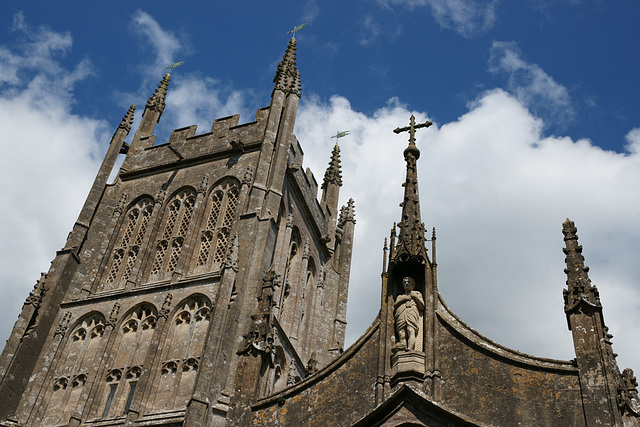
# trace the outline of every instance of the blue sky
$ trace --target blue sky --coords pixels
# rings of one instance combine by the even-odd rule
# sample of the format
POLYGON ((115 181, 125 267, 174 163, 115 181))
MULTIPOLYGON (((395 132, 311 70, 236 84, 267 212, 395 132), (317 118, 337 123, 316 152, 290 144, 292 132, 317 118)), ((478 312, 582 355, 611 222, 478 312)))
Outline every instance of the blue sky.
POLYGON ((377 0, 346 2, 302 2, 220 2, 209 5, 192 2, 95 2, 10 2, 0 18, 0 124, 3 130, 0 185, 7 201, 0 209, 0 238, 6 243, 0 254, 0 286, 5 294, 0 341, 6 337, 28 292, 61 246, 77 215, 113 131, 132 102, 142 107, 171 61, 186 61, 173 72, 164 117, 156 129, 159 143, 174 129, 196 123, 206 133, 214 119, 241 112, 241 122, 251 121, 256 109, 268 105, 275 71, 294 25, 309 23, 298 35, 298 62, 304 90, 295 131, 305 151, 305 162, 320 180, 329 158, 333 133, 350 128, 352 135, 342 140, 344 186, 341 199, 355 198, 357 222, 348 317, 348 340, 353 341, 377 314, 382 241, 399 217, 404 165, 401 154, 407 139, 390 131, 407 123, 410 114, 436 124, 418 135, 422 215, 427 227, 438 227, 439 286, 450 307, 474 328, 505 345, 540 356, 572 359, 571 340, 562 311, 563 263, 561 225, 567 215, 575 220, 594 283, 599 287, 620 365, 640 369, 640 344, 636 338, 640 321, 640 266, 636 261, 640 251, 640 104, 638 2, 570 1, 377 0))

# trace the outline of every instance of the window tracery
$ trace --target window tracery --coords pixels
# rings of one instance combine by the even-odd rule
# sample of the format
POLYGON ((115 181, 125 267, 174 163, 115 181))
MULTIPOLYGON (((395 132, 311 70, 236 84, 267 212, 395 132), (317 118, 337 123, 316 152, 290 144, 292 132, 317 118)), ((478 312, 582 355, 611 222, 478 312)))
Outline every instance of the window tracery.
POLYGON ((170 324, 170 329, 165 342, 159 375, 157 391, 154 400, 154 407, 158 410, 165 410, 184 407, 187 403, 192 393, 208 328, 212 308, 209 299, 203 295, 195 295, 179 304, 170 324))
POLYGON ((219 267, 223 261, 227 248, 232 226, 238 209, 239 188, 236 181, 228 180, 223 182, 214 189, 208 199, 206 210, 206 221, 201 231, 199 249, 195 269, 199 272, 207 271, 211 268, 215 269, 219 267))
POLYGON ((59 357, 59 362, 52 372, 52 383, 51 387, 45 396, 46 402, 46 407, 43 417, 44 425, 56 425, 67 422, 80 401, 82 394, 87 392, 83 389, 87 381, 88 372, 90 372, 103 348, 102 338, 104 333, 105 319, 101 313, 93 313, 82 318, 71 331, 59 357))
POLYGON ((160 238, 156 244, 154 258, 150 275, 156 279, 161 279, 165 274, 173 272, 177 270, 185 239, 188 233, 192 218, 196 197, 196 192, 191 189, 182 189, 171 201, 168 205, 167 213, 165 215, 164 228, 160 238))
POLYGON ((106 284, 105 288, 110 289, 115 287, 118 282, 125 282, 130 279, 138 257, 139 251, 149 225, 151 215, 153 211, 153 201, 149 198, 143 198, 136 203, 127 213, 125 217, 125 225, 121 237, 117 242, 113 252, 111 264, 106 279, 106 284))

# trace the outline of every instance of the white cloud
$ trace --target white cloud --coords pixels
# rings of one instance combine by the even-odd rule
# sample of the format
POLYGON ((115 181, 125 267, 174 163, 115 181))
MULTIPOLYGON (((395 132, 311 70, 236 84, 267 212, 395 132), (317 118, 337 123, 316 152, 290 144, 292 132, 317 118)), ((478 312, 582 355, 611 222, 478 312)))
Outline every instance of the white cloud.
POLYGON ((382 4, 389 7, 393 5, 399 5, 408 7, 412 9, 420 7, 429 7, 437 23, 444 28, 453 30, 465 37, 472 37, 493 27, 496 18, 495 13, 498 1, 494 0, 489 1, 485 0, 480 1, 470 0, 377 0, 382 4))
POLYGON ((573 109, 571 98, 567 89, 562 85, 558 83, 538 65, 529 63, 522 59, 521 54, 515 42, 502 42, 494 41, 491 48, 491 54, 489 64, 489 70, 493 73, 505 72, 508 76, 508 87, 518 100, 537 114, 543 115, 557 124, 561 124, 575 119, 575 113, 573 109))
MULTIPOLYGON (((607 323, 614 335, 614 348, 620 355, 621 366, 640 366, 639 347, 634 335, 640 320, 640 289, 635 281, 640 269, 634 259, 640 252, 640 195, 636 183, 640 180, 639 155, 634 152, 628 155, 605 151, 584 140, 574 141, 569 138, 543 138, 544 123, 525 108, 519 100, 500 89, 484 93, 459 120, 417 132, 422 154, 419 163, 422 215, 427 227, 437 226, 438 238, 439 287, 450 307, 475 329, 500 343, 535 355, 567 359, 575 357, 563 310, 562 291, 565 284, 562 223, 567 216, 576 222, 593 282, 600 288, 607 323)), ((391 130, 406 123, 413 112, 419 121, 428 118, 424 112, 409 111, 395 99, 371 116, 354 111, 346 99, 334 95, 327 104, 316 98, 303 98, 295 131, 305 150, 305 161, 321 180, 333 142, 329 137, 338 130, 351 129, 351 135, 341 141, 343 173, 342 204, 351 196, 356 200, 356 233, 348 312, 348 337, 351 342, 362 333, 378 311, 383 240, 394 222, 400 219, 404 165, 402 154, 407 137, 394 135, 391 130)), ((638 141, 638 130, 631 132, 628 140, 638 141)))
POLYGON ((177 61, 185 59, 181 56, 179 59, 176 55, 184 55, 187 53, 183 42, 173 33, 162 28, 152 16, 138 9, 134 14, 131 24, 131 28, 143 38, 146 44, 152 47, 155 57, 153 61, 150 65, 145 67, 145 74, 153 76, 160 76, 165 72, 165 68, 177 61))
POLYGON ((25 297, 41 271, 47 271, 56 250, 61 248, 85 199, 109 136, 104 122, 71 114, 72 93, 75 84, 92 74, 92 65, 85 59, 69 70, 60 62, 72 44, 72 38, 66 33, 57 33, 44 26, 34 29, 27 25, 22 15, 15 16, 14 29, 23 40, 14 49, 0 45, 0 56, 10 61, 2 62, 11 68, 10 77, 0 83, 0 126, 3 130, 2 154, 0 158, 0 190, 4 201, 0 208, 0 238, 3 244, 0 248, 0 285, 4 294, 0 304, 3 320, 0 324, 0 337, 7 337, 16 319, 25 297))

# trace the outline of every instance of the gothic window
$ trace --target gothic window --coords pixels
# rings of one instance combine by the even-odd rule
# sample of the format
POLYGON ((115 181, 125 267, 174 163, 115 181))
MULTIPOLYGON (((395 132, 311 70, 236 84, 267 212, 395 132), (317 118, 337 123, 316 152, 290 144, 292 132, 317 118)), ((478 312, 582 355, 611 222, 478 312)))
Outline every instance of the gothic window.
POLYGON ((121 235, 117 241, 112 255, 108 273, 106 277, 105 289, 111 289, 116 288, 118 283, 125 282, 130 279, 146 232, 148 227, 153 208, 153 201, 149 198, 145 198, 140 200, 126 213, 123 225, 123 230, 121 235))
POLYGON ((85 388, 88 373, 92 371, 98 357, 102 350, 102 338, 106 321, 100 313, 93 313, 82 318, 71 331, 65 344, 57 365, 53 370, 53 380, 52 385, 46 396, 47 401, 44 417, 44 425, 57 425, 62 423, 66 424, 78 405, 82 403, 81 397, 88 392, 85 388))
POLYGON ((155 246, 155 252, 152 265, 151 274, 152 278, 156 280, 160 280, 168 274, 177 270, 185 239, 188 233, 192 218, 196 197, 196 193, 191 189, 184 189, 177 194, 169 203, 163 220, 164 228, 155 246))
POLYGON ((194 295, 178 305, 170 325, 170 329, 163 347, 161 367, 159 374, 158 385, 153 405, 156 410, 164 410, 177 409, 185 407, 193 391, 210 319, 211 305, 209 299, 202 295, 194 295))
POLYGON ((116 339, 107 356, 108 370, 102 388, 102 394, 100 398, 99 416, 110 418, 126 414, 129 410, 135 394, 138 381, 142 373, 142 367, 149 348, 156 325, 157 317, 157 310, 149 304, 144 303, 131 310, 117 329, 113 332, 118 334, 116 339))
POLYGON ((207 201, 206 214, 206 220, 200 234, 199 250, 195 268, 196 272, 203 272, 218 268, 224 259, 229 241, 231 229, 236 215, 239 195, 239 189, 237 183, 228 179, 216 187, 211 193, 207 201))

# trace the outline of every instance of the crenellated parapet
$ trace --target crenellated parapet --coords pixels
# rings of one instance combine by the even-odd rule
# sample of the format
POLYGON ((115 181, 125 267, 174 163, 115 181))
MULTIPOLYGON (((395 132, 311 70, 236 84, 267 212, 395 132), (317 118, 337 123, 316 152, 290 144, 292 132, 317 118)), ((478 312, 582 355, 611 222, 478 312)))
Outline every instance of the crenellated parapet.
POLYGON ((156 135, 141 136, 139 144, 147 148, 140 150, 131 150, 125 160, 120 178, 124 179, 141 174, 153 171, 173 169, 231 156, 239 156, 245 153, 260 150, 267 123, 269 107, 258 109, 254 121, 238 125, 239 115, 230 116, 215 120, 209 132, 196 135, 197 129, 196 125, 175 129, 171 132, 167 142, 156 144, 156 135))

